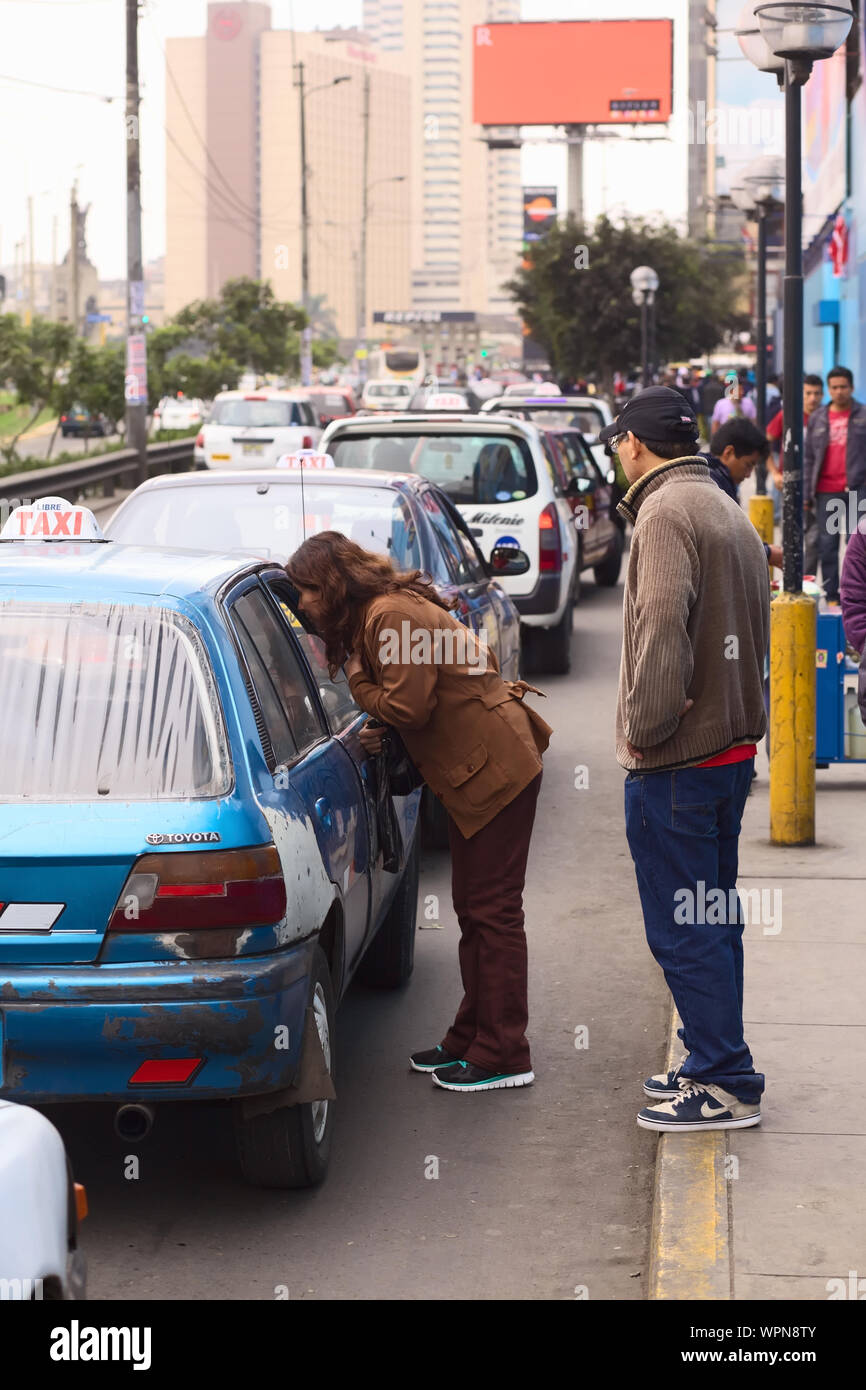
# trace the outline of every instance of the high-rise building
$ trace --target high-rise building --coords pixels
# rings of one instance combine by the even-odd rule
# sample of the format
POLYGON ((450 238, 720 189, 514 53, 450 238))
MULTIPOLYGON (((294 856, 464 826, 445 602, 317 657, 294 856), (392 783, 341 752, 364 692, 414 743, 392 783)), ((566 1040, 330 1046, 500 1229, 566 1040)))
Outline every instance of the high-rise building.
POLYGON ((239 2, 209 5, 205 37, 169 39, 167 45, 167 170, 166 313, 171 314, 193 299, 215 295, 226 280, 243 275, 269 280, 279 300, 302 301, 302 236, 299 78, 303 77, 306 138, 309 292, 320 326, 347 340, 359 335, 363 190, 368 189, 366 304, 406 305, 411 294, 408 231, 410 216, 410 81, 402 66, 372 47, 366 36, 352 30, 293 32, 272 29, 269 5, 239 2), (368 132, 366 172, 364 163, 365 126, 368 132))
POLYGON ((378 53, 403 57, 412 82, 412 210, 411 214, 412 308, 418 310, 469 310, 499 314, 512 312, 511 299, 500 288, 518 264, 522 238, 522 199, 519 149, 488 150, 472 117, 473 26, 488 22, 520 20, 520 0, 364 0, 363 24, 378 53))

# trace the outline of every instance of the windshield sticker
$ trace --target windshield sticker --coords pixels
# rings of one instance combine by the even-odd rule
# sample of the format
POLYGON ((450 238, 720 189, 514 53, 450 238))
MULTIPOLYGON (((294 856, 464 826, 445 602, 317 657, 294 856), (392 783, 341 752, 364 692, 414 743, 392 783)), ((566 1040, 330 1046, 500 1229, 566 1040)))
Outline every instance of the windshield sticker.
POLYGON ((502 502, 506 502, 511 500, 512 496, 512 492, 503 490, 504 491, 498 491, 495 496, 495 500, 502 502))

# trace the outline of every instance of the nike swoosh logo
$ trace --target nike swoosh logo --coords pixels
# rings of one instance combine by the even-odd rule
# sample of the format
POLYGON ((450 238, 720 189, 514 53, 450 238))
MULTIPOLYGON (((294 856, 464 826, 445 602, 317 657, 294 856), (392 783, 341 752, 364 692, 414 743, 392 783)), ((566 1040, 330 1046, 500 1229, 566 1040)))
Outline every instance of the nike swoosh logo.
POLYGON ((713 1119, 718 1118, 722 1115, 728 1115, 731 1113, 718 1104, 709 1101, 703 1103, 701 1107, 701 1116, 706 1119, 713 1119))

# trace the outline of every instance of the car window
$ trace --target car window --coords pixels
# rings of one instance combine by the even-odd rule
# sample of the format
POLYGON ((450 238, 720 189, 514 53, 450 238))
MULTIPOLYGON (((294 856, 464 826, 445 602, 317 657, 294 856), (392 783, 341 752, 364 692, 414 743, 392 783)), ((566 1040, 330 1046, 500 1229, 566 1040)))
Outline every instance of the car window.
POLYGON ((568 453, 570 460, 573 460, 573 471, 583 477, 589 477, 596 483, 603 483, 605 479, 583 437, 578 432, 563 435, 559 437, 563 447, 563 451, 568 453))
POLYGON ((233 399, 214 402, 208 423, 235 427, 276 428, 302 424, 297 402, 259 398, 257 399, 233 399))
POLYGON ((220 797, 231 787, 231 761, 210 661, 198 630, 188 619, 169 609, 113 603, 34 603, 11 600, 0 604, 0 801, 131 801, 220 797))
POLYGON ((275 579, 266 581, 266 587, 273 595, 307 659, 312 677, 318 688, 321 701, 326 713, 332 733, 339 733, 360 716, 361 712, 353 697, 344 672, 340 671, 335 680, 330 677, 322 639, 306 631, 296 613, 297 595, 289 582, 275 579))
POLYGON ((542 432, 540 435, 542 450, 550 479, 554 492, 558 494, 562 491, 562 487, 555 457, 549 441, 542 432))
POLYGON ((580 407, 575 409, 571 423, 585 435, 596 436, 605 425, 604 417, 600 410, 594 407, 580 407))
POLYGON ((290 635, 268 603, 262 590, 257 587, 247 591, 233 602, 230 612, 278 766, 293 761, 326 736, 327 732, 315 707, 290 635))
POLYGON ((436 534, 437 540, 445 557, 451 574, 452 582, 459 584, 470 584, 476 581, 474 567, 470 566, 454 525, 442 509, 433 492, 427 488, 422 495, 421 502, 436 534))
POLYGON ((461 432, 413 433, 398 433, 338 436, 330 442, 329 451, 338 467, 414 472, 422 475, 448 495, 452 502, 489 504, 522 500, 538 492, 535 468, 528 443, 523 439, 496 434, 476 435, 461 432))
POLYGON ((299 423, 316 426, 316 418, 310 402, 303 401, 298 403, 300 418, 299 423))
POLYGON ((442 510, 452 529, 456 544, 461 552, 468 576, 468 582, 475 583, 486 581, 488 576, 483 559, 474 542, 459 523, 461 519, 458 511, 446 496, 446 501, 437 498, 442 510))

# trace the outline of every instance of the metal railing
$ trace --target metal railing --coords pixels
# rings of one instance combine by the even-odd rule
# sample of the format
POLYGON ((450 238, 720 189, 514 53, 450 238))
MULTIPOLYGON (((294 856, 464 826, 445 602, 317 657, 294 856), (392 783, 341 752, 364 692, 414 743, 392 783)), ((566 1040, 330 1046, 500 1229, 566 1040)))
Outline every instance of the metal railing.
MULTIPOLYGON (((139 476, 139 459, 136 451, 129 449, 49 467, 0 476, 0 503, 18 505, 42 496, 59 495, 73 504, 94 488, 101 488, 103 497, 113 497, 116 486, 136 487, 139 476)), ((147 449, 148 478, 166 473, 190 471, 193 466, 194 435, 187 439, 149 445, 147 449)))

